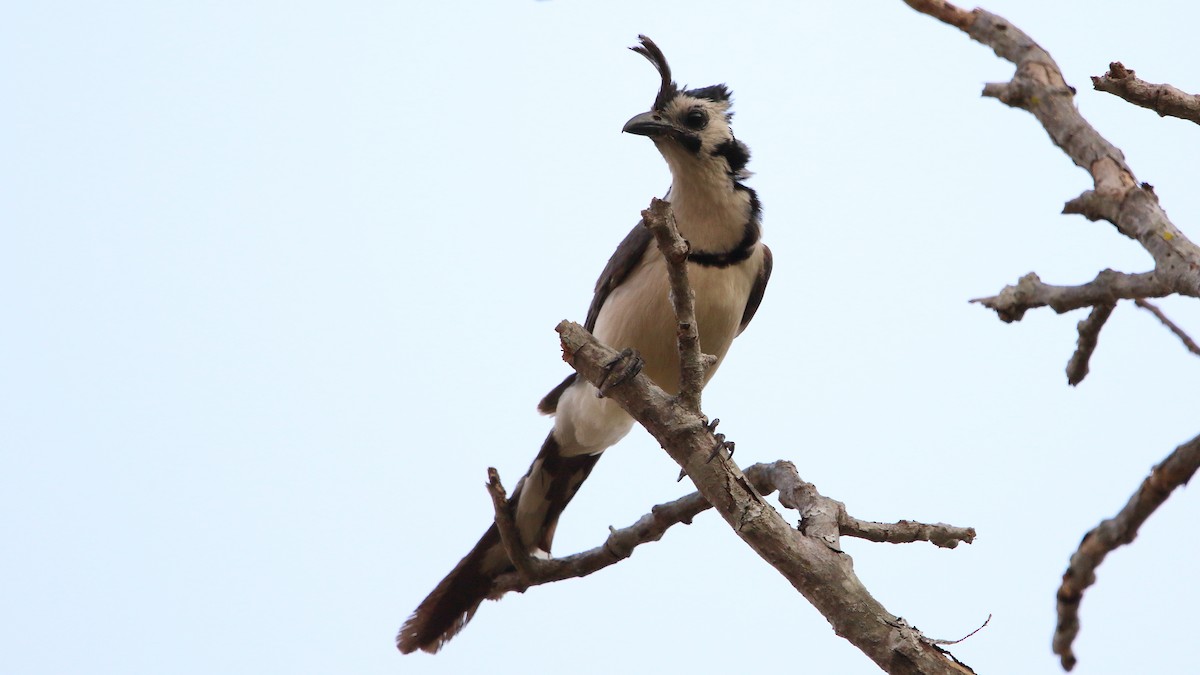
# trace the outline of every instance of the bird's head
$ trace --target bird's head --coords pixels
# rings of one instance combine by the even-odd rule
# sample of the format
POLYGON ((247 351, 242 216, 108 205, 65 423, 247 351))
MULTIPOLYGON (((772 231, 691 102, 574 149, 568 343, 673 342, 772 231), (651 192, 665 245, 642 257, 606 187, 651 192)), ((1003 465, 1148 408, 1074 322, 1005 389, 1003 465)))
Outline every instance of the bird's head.
POLYGON ((651 110, 635 116, 624 125, 623 132, 651 137, 674 172, 721 171, 737 181, 750 174, 745 168, 749 158, 749 148, 734 137, 731 127, 731 91, 723 84, 694 89, 682 88, 673 81, 670 68, 660 48, 648 37, 640 35, 640 44, 630 48, 646 58, 656 67, 661 79, 660 87, 651 110))

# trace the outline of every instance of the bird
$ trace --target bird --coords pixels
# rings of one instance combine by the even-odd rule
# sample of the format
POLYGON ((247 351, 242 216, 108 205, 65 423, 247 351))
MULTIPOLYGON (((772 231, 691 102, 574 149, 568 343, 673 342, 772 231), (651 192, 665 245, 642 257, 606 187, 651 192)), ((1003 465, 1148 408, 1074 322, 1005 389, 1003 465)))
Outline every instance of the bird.
MULTIPOLYGON (((688 244, 688 274, 695 296, 695 314, 702 352, 717 358, 704 374, 706 383, 721 364, 734 338, 747 328, 760 305, 774 264, 770 249, 762 242, 761 207, 757 193, 746 184, 750 149, 732 134, 731 90, 723 84, 691 89, 676 84, 662 50, 649 38, 639 34, 639 44, 629 48, 652 62, 660 77, 660 85, 651 109, 626 121, 622 132, 649 138, 666 161, 673 181, 665 197, 673 207, 678 231, 688 244)), ((548 558, 559 517, 606 449, 620 441, 632 428, 633 418, 584 379, 573 373, 550 391, 537 406, 541 413, 554 416, 554 424, 526 475, 519 482, 508 502, 523 544, 533 556, 548 558)), ((639 222, 620 243, 599 276, 584 326, 600 341, 617 350, 634 350, 641 358, 642 372, 668 393, 678 394, 680 369, 676 320, 669 297, 669 283, 665 259, 653 241, 652 233, 639 222)), ((403 654, 420 650, 434 654, 463 628, 490 593, 495 578, 514 569, 494 522, 476 545, 420 604, 400 629, 395 642, 403 654)))

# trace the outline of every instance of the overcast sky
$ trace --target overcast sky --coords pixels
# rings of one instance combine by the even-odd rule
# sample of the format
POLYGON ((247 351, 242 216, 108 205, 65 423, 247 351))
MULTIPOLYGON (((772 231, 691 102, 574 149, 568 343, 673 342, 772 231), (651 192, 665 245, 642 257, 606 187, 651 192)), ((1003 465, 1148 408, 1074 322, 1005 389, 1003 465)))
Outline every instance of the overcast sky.
MULTIPOLYGON (((1009 79, 1013 68, 961 33, 894 1, 881 3, 539 2, 22 2, 0 13, 0 422, 0 672, 16 675, 255 674, 733 672, 764 669, 859 675, 879 671, 709 512, 606 571, 485 604, 469 627, 438 656, 397 654, 392 637, 413 608, 474 543, 492 518, 484 472, 495 465, 511 487, 527 468, 550 424, 534 406, 566 373, 553 328, 561 318, 583 320, 597 273, 652 196, 664 193, 670 176, 650 141, 618 131, 655 98, 657 74, 628 48, 644 32, 661 45, 682 84, 731 86, 737 136, 749 145, 776 268, 762 308, 706 392, 705 409, 736 444, 740 465, 783 458, 860 519, 941 521, 978 528, 977 543, 953 550, 844 541, 866 586, 891 610, 935 638, 959 638, 993 615, 988 628, 952 650, 980 673, 1059 673, 1050 649, 1058 581, 1081 535, 1122 506, 1153 464, 1200 431, 1200 363, 1148 313, 1122 303, 1104 331, 1087 381, 1070 389, 1063 374, 1083 311, 1061 316, 1042 309, 1009 326, 967 299, 992 294, 1031 270, 1050 283, 1084 283, 1102 269, 1149 270, 1150 256, 1107 224, 1059 214, 1063 203, 1091 185, 1028 114, 978 96, 985 82, 1009 79)), ((1093 91, 1088 79, 1119 59, 1143 77, 1197 92, 1196 8, 1173 2, 996 0, 987 7, 1028 32, 1057 58, 1085 116, 1118 147, 1184 233, 1200 238, 1200 129, 1093 91)), ((1195 491, 1181 490, 1147 523, 1135 544, 1110 555, 1083 604, 1078 673, 1182 672, 1194 667, 1197 545, 1195 491)), ((580 551, 690 488, 648 435, 638 429, 605 456, 559 526, 555 553, 580 551)), ((1200 335, 1200 310, 1193 300, 1161 303, 1177 322, 1200 335)))

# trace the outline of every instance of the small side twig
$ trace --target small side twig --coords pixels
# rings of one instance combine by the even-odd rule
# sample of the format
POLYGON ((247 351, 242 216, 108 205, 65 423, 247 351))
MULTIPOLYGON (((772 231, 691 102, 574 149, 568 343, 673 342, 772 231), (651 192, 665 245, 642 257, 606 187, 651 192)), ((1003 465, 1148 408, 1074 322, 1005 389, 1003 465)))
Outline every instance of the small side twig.
POLYGON ((522 591, 530 586, 586 576, 630 557, 635 548, 643 544, 660 540, 668 529, 677 524, 691 524, 696 515, 712 507, 699 493, 692 493, 673 501, 652 507, 650 512, 625 528, 611 529, 608 537, 602 544, 586 551, 546 561, 537 561, 539 570, 536 578, 526 583, 519 572, 502 575, 494 582, 490 595, 495 598, 509 591, 522 591))
MULTIPOLYGON (((779 492, 781 504, 788 508, 797 509, 806 523, 805 533, 810 536, 824 525, 832 527, 834 539, 826 541, 836 547, 836 534, 886 543, 907 543, 926 541, 943 548, 954 548, 960 543, 972 543, 976 535, 974 528, 953 526, 939 523, 928 524, 904 520, 891 524, 862 521, 848 514, 843 503, 820 494, 814 485, 803 480, 792 462, 778 461, 752 465, 743 472, 747 480, 763 495, 779 492)), ((669 528, 679 524, 690 525, 696 516, 713 507, 698 491, 675 500, 652 507, 650 512, 625 528, 613 529, 602 544, 586 551, 545 561, 524 556, 526 563, 536 563, 523 573, 519 571, 500 576, 493 585, 490 595, 495 598, 512 591, 523 591, 533 586, 589 575, 630 557, 637 546, 660 540, 669 528)), ((489 488, 495 504, 495 494, 489 481, 489 488)), ((502 542, 505 530, 501 528, 502 542)))
POLYGON ((1162 116, 1171 116, 1200 124, 1200 96, 1188 93, 1167 84, 1157 84, 1146 82, 1137 77, 1134 70, 1126 68, 1121 62, 1112 62, 1107 72, 1101 76, 1093 76, 1091 80, 1096 90, 1115 95, 1130 103, 1152 110, 1162 116))
POLYGON ((533 585, 538 575, 533 568, 533 560, 525 548, 508 503, 506 492, 501 482, 497 469, 489 466, 487 489, 492 499, 495 513, 494 519, 505 551, 516 568, 525 586, 533 585))
POLYGON ((1143 299, 1136 299, 1135 304, 1139 307, 1145 309, 1153 314, 1173 333, 1180 339, 1188 350, 1195 355, 1200 356, 1200 346, 1185 332, 1165 315, 1157 306, 1143 299))
POLYGON ((1111 551, 1134 540, 1139 528, 1170 495, 1172 491, 1188 482, 1200 467, 1200 435, 1174 450, 1166 459, 1154 468, 1117 515, 1103 521, 1084 536, 1063 577, 1057 596, 1058 621, 1053 641, 1053 652, 1058 654, 1064 669, 1071 670, 1077 661, 1071 645, 1079 631, 1079 607, 1085 590, 1096 582, 1096 569, 1111 551))
POLYGON ((705 372, 714 359, 701 353, 698 328, 695 313, 695 296, 688 279, 687 260, 690 249, 688 243, 679 233, 670 203, 654 197, 649 207, 641 213, 644 226, 648 228, 654 236, 659 249, 666 261, 671 290, 671 299, 678 322, 678 341, 681 366, 679 388, 679 396, 685 407, 696 414, 701 411, 701 391, 703 387, 705 372))
POLYGON ((960 543, 972 544, 977 533, 972 527, 960 527, 942 523, 929 524, 906 520, 901 520, 895 523, 884 523, 859 520, 845 513, 839 520, 842 534, 881 543, 899 544, 926 541, 938 547, 953 549, 960 543))
POLYGON ((1159 297, 1169 294, 1172 290, 1168 285, 1164 284, 1155 272, 1128 274, 1107 269, 1100 272, 1093 281, 1077 286, 1062 286, 1046 284, 1033 272, 1020 278, 1016 284, 1007 286, 996 296, 973 299, 969 302, 981 304, 995 311, 1001 320, 1008 322, 1020 321, 1029 309, 1047 306, 1060 313, 1082 308, 1113 303, 1121 299, 1137 299, 1147 297, 1159 297))
POLYGON ((958 644, 970 638, 979 632, 989 624, 992 617, 990 613, 982 624, 974 630, 961 638, 954 640, 929 639, 930 643, 941 645, 953 645, 958 644))
POLYGON ((1099 333, 1115 308, 1115 303, 1096 304, 1087 318, 1079 322, 1077 326, 1078 333, 1077 348, 1068 362, 1066 369, 1069 385, 1076 386, 1088 375, 1090 359, 1098 343, 1099 333))
POLYGON ((815 530, 824 530, 821 536, 831 543, 836 545, 836 535, 855 537, 881 543, 911 543, 924 540, 943 548, 955 548, 960 543, 972 544, 976 534, 975 528, 954 526, 941 523, 930 524, 904 520, 893 523, 884 523, 861 520, 850 515, 842 502, 821 495, 814 485, 803 480, 792 462, 779 461, 769 464, 756 464, 746 469, 745 474, 760 494, 767 495, 779 490, 781 505, 798 510, 804 520, 804 532, 810 536, 816 534, 815 530))

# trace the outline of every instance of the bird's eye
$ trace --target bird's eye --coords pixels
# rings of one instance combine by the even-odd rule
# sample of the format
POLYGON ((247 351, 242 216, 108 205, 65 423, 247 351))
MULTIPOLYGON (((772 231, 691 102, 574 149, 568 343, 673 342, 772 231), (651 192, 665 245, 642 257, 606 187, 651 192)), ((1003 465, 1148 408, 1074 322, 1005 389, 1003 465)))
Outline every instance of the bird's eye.
POLYGON ((683 121, 686 126, 694 130, 700 130, 705 127, 708 119, 704 111, 698 109, 694 109, 686 113, 683 121))

